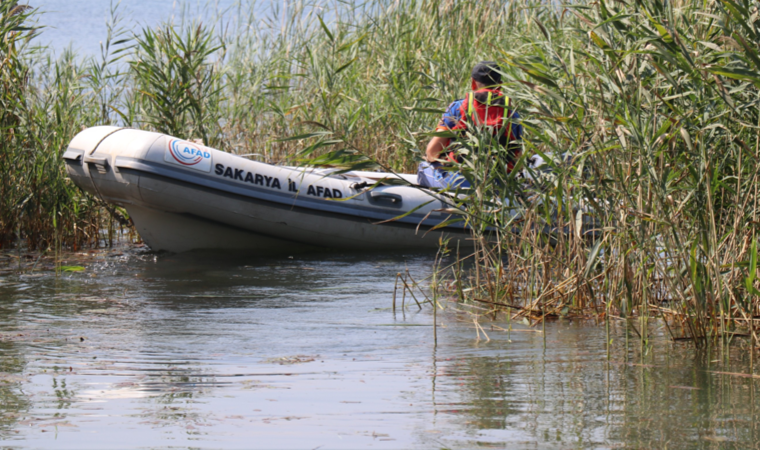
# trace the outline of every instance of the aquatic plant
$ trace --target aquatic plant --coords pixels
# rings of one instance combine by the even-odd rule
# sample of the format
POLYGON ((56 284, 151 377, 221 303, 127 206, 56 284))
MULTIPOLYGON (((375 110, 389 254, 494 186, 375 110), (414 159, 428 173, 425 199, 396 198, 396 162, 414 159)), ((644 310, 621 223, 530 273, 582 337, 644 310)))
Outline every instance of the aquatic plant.
MULTIPOLYGON (((0 48, 3 58, 0 68, 2 99, 0 137, 3 142, 0 153, 0 246, 18 245, 23 241, 28 247, 42 249, 97 244, 113 235, 113 222, 109 210, 118 216, 118 212, 79 190, 67 178, 61 155, 73 136, 86 125, 111 123, 108 104, 119 90, 105 89, 115 75, 108 68, 114 61, 107 50, 102 54, 103 62, 92 59, 83 64, 68 50, 55 59, 46 49, 33 46, 33 38, 41 31, 32 26, 31 19, 35 11, 14 1, 3 0, 0 4, 0 48)), ((112 22, 105 48, 113 41, 112 22)))
MULTIPOLYGON (((646 317, 664 317, 673 339, 692 339, 699 345, 718 337, 748 336, 757 347, 756 319, 760 306, 757 285, 757 181, 760 143, 759 78, 757 3, 727 0, 713 3, 644 1, 569 5, 559 8, 537 5, 521 20, 535 31, 514 36, 514 46, 500 52, 531 137, 525 142, 528 152, 543 156, 552 167, 552 179, 537 186, 503 192, 500 197, 519 207, 518 215, 495 203, 483 203, 482 186, 458 202, 462 218, 469 221, 481 245, 475 255, 476 266, 467 298, 514 311, 533 320, 569 315, 590 315, 600 318, 639 316, 642 343, 646 343, 646 317)), ((487 166, 461 168, 478 179, 487 179, 487 166)), ((502 187, 510 182, 502 170, 502 187)))
POLYGON ((137 93, 136 98, 138 112, 138 119, 143 126, 169 135, 199 138, 209 145, 216 145, 220 135, 219 127, 220 115, 219 105, 223 86, 219 67, 210 61, 210 56, 224 48, 217 44, 213 32, 202 25, 192 26, 180 32, 167 23, 155 30, 145 29, 136 37, 136 52, 130 61, 132 72, 137 93))

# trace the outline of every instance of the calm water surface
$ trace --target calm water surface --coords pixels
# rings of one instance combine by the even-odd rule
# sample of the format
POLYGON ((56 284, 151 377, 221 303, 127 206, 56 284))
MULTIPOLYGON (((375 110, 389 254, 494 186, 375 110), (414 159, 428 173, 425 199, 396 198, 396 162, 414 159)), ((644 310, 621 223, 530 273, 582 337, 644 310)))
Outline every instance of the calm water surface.
MULTIPOLYGON (((0 277, 0 448, 471 448, 760 448, 758 380, 740 376, 748 371, 748 362, 720 352, 698 352, 656 337, 653 352, 643 357, 635 334, 629 336, 628 352, 624 327, 612 328, 612 360, 606 358, 604 327, 562 321, 546 324, 546 334, 516 323, 512 334, 496 330, 487 319, 482 322, 490 340, 478 339, 469 314, 455 312, 451 303, 439 317, 438 346, 434 345, 431 311, 412 308, 394 314, 390 309, 394 275, 407 267, 418 279, 429 275, 432 255, 363 256, 335 254, 269 258, 216 255, 155 255, 135 250, 104 251, 82 272, 63 275, 6 273, 0 277)), ((503 318, 492 324, 506 328, 503 318)))
POLYGON ((111 16, 111 3, 118 4, 117 10, 121 19, 120 27, 129 30, 139 31, 142 27, 152 27, 162 22, 170 22, 178 24, 199 20, 208 25, 223 25, 232 20, 242 18, 241 13, 247 17, 250 11, 257 11, 261 18, 267 17, 270 5, 284 5, 286 1, 268 0, 116 0, 111 1, 107 0, 27 0, 26 2, 41 13, 37 18, 39 24, 45 26, 36 42, 49 46, 58 53, 69 46, 82 56, 100 56, 100 42, 106 39, 107 33, 106 23, 111 16))

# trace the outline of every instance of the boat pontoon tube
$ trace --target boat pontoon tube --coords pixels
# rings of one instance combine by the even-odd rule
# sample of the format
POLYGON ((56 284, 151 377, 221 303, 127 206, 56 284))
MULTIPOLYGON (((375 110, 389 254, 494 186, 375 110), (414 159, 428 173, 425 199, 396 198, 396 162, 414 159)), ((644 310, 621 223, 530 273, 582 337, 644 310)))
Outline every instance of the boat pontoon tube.
POLYGON ((354 172, 336 175, 324 170, 276 166, 257 162, 163 134, 125 128, 101 126, 84 130, 73 139, 64 155, 70 178, 80 187, 105 201, 125 208, 142 238, 152 249, 180 252, 198 249, 226 249, 288 252, 313 247, 348 249, 407 249, 438 248, 441 237, 459 241, 461 246, 471 246, 470 233, 460 226, 430 230, 449 216, 442 210, 446 205, 423 189, 409 186, 382 186, 366 189, 385 176, 399 176, 414 182, 413 176, 363 172, 354 172), (416 208, 414 212, 397 220, 390 220, 416 208))

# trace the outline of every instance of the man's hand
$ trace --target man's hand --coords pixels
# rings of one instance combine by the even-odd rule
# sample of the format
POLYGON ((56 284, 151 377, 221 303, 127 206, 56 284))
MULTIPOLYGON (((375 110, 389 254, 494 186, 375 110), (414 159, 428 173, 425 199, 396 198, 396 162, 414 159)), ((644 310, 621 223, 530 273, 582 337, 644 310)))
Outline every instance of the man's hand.
POLYGON ((437 161, 445 148, 449 145, 450 139, 436 136, 431 139, 426 148, 426 160, 431 163, 437 161))

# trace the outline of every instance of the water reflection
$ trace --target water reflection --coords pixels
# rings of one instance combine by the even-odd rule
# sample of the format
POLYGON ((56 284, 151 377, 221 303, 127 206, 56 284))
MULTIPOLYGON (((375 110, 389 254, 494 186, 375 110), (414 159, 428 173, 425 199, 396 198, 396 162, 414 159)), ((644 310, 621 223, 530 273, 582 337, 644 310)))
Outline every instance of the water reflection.
POLYGON ((0 440, 5 440, 13 436, 17 423, 24 411, 29 410, 31 402, 28 398, 19 388, 24 380, 23 374, 24 362, 19 358, 17 349, 13 342, 10 333, 4 333, 0 342, 0 382, 0 440))
MULTIPOLYGON (((274 258, 217 254, 155 255, 130 248, 100 253, 84 272, 55 276, 8 275, 0 282, 0 438, 16 447, 102 448, 104 435, 113 443, 158 448, 177 446, 222 447, 410 447, 605 448, 690 447, 751 448, 760 442, 756 397, 757 379, 745 377, 750 365, 738 350, 728 354, 715 347, 698 353, 686 345, 668 343, 662 328, 652 325, 653 346, 644 352, 637 338, 621 323, 611 328, 612 358, 607 360, 605 327, 563 321, 546 325, 546 333, 514 323, 510 334, 483 323, 490 340, 477 340, 470 313, 451 310, 439 315, 438 346, 433 345, 430 311, 411 308, 395 317, 389 307, 394 275, 408 267, 417 280, 429 275, 432 255, 314 255, 274 258)), ((508 330, 511 326, 500 317, 494 325, 508 330)))
MULTIPOLYGON (((636 344, 629 344, 629 361, 625 361, 624 326, 613 330, 613 342, 621 340, 612 351, 613 358, 607 361, 604 343, 606 335, 584 325, 557 323, 547 327, 546 349, 538 336, 512 337, 512 343, 494 333, 482 356, 462 356, 447 363, 445 371, 438 369, 439 386, 444 385, 439 377, 447 377, 453 381, 441 390, 459 402, 446 404, 446 413, 468 417, 468 431, 453 434, 447 437, 466 448, 475 441, 483 445, 534 448, 587 448, 645 448, 684 447, 757 448, 760 444, 756 392, 758 380, 747 377, 747 360, 727 358, 717 349, 699 352, 685 346, 671 346, 662 333, 654 337, 660 342, 647 354, 642 354, 636 344)), ((452 349, 438 349, 439 353, 457 352, 456 344, 452 349)), ((437 397, 439 412, 443 411, 440 392, 437 397)))

